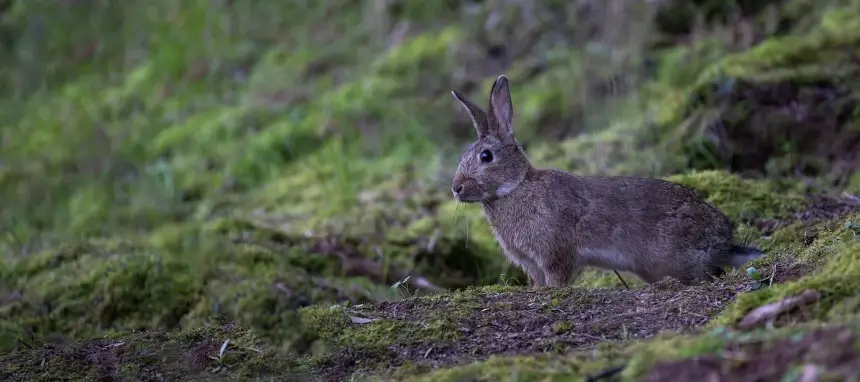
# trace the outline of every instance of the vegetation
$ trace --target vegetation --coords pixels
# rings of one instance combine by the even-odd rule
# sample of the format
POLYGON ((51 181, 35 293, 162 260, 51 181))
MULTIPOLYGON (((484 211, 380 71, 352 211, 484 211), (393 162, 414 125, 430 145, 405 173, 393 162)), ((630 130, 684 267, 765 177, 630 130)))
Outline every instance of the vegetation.
POLYGON ((217 376, 254 379, 575 380, 601 373, 626 380, 735 380, 754 373, 767 381, 817 373, 823 380, 857 376, 860 288, 860 158, 857 101, 860 0, 754 2, 722 0, 516 2, 504 0, 427 2, 326 0, 283 3, 259 1, 10 1, 0 1, 0 198, 0 379, 80 378, 167 379, 217 376), (591 270, 568 288, 530 290, 521 271, 507 264, 477 207, 458 205, 447 192, 462 146, 473 139, 469 121, 448 93, 452 89, 485 101, 491 81, 503 72, 511 78, 518 133, 535 165, 582 173, 663 177, 695 188, 736 221, 738 239, 763 248, 768 256, 712 282, 685 288, 669 280, 650 286, 625 273, 629 289, 610 271, 591 270), (819 300, 751 329, 739 324, 753 309, 809 291, 818 291, 819 300))

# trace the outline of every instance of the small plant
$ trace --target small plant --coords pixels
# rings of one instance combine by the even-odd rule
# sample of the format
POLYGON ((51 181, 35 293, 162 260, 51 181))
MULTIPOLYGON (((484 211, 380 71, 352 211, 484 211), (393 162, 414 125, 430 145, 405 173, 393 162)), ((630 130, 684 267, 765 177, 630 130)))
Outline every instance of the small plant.
POLYGON ((759 271, 754 267, 748 267, 747 270, 747 275, 754 281, 750 285, 750 290, 756 290, 761 288, 761 281, 762 277, 759 271))
POLYGON ((515 283, 519 284, 518 280, 516 278, 512 277, 506 277, 506 275, 503 271, 500 275, 500 280, 503 286, 510 286, 512 282, 517 282, 515 283))
POLYGON ((566 321, 557 321, 552 324, 552 328, 553 332, 557 334, 561 334, 569 331, 572 329, 572 325, 570 322, 566 321))
POLYGON ((226 350, 229 344, 230 340, 228 338, 221 346, 219 352, 217 356, 210 356, 210 358, 216 361, 218 365, 212 372, 214 373, 219 371, 223 368, 229 368, 229 365, 225 361, 226 350))
POLYGON ((851 221, 849 221, 845 223, 845 228, 848 230, 852 231, 855 235, 860 234, 860 223, 855 222, 851 221))
POLYGON ((410 276, 406 276, 404 279, 396 282, 392 285, 392 289, 399 289, 402 297, 406 298, 408 297, 412 297, 413 293, 409 290, 408 283, 410 276))

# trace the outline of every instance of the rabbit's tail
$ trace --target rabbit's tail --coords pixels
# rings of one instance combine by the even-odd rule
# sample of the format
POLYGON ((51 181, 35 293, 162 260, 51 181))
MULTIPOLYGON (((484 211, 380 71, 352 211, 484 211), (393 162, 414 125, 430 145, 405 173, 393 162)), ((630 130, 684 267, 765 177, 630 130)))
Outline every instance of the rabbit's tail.
POLYGON ((763 254, 761 251, 755 248, 741 245, 734 245, 731 250, 731 255, 729 259, 729 265, 734 268, 738 268, 742 266, 746 263, 761 257, 763 254))

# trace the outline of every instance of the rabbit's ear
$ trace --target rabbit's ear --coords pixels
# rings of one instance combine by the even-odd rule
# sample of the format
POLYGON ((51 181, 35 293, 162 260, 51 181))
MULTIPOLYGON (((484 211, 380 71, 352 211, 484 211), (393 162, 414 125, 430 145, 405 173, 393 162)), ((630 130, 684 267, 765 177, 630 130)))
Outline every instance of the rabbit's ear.
POLYGON ((500 134, 507 135, 512 139, 514 135, 513 126, 513 119, 514 115, 508 79, 505 75, 500 75, 496 80, 493 85, 490 96, 490 110, 489 114, 495 117, 496 121, 501 129, 500 134))
POLYGON ((488 129, 487 117, 486 113, 477 106, 472 103, 461 94, 459 92, 452 90, 451 92, 454 97, 468 113, 473 123, 475 129, 479 138, 487 135, 488 129))

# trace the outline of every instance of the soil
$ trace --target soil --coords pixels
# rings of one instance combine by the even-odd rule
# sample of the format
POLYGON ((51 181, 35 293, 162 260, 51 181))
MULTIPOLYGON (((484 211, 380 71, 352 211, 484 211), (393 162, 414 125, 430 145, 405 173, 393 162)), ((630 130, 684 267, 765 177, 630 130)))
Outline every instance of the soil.
POLYGON ((836 380, 849 380, 860 375, 860 355, 855 345, 860 338, 857 333, 849 328, 831 328, 813 331, 790 338, 767 342, 763 341, 744 344, 734 344, 724 349, 720 354, 678 361, 659 363, 652 368, 644 380, 657 382, 690 381, 724 381, 741 382, 795 380, 803 381, 836 380), (794 379, 783 379, 786 372, 797 375, 794 379), (790 370, 790 365, 805 365, 798 369, 790 370), (827 376, 820 375, 822 369, 827 369, 827 376))
MULTIPOLYGON (((633 290, 601 288, 589 289, 567 288, 562 291, 547 289, 533 290, 526 292, 475 294, 475 314, 455 319, 455 325, 462 336, 452 341, 424 341, 417 339, 396 343, 383 352, 355 352, 347 348, 338 353, 324 366, 319 377, 324 380, 340 380, 359 370, 397 367, 409 361, 412 366, 428 369, 461 364, 484 359, 492 355, 523 355, 545 353, 562 354, 591 349, 600 344, 645 339, 667 330, 682 333, 691 333, 723 310, 736 294, 748 288, 743 280, 719 280, 685 288, 675 281, 667 279, 659 283, 633 290)), ((350 309, 350 316, 418 323, 425 323, 429 312, 443 312, 453 309, 458 302, 440 298, 429 306, 426 300, 413 298, 392 302, 385 302, 372 307, 350 309)), ((774 283, 794 280, 811 269, 795 264, 781 263, 775 265, 776 274, 774 283)))

